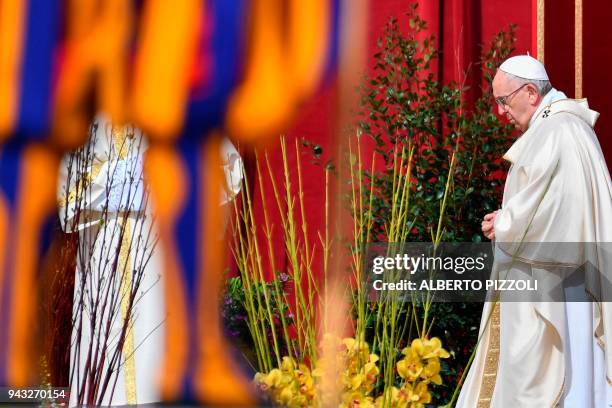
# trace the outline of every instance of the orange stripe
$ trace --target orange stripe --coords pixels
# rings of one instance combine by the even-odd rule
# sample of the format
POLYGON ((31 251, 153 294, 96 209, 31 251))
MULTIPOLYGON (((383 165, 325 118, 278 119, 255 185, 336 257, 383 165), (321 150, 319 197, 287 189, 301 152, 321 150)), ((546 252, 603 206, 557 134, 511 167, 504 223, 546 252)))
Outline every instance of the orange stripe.
POLYGON ((91 85, 88 75, 92 56, 87 51, 87 42, 91 40, 90 27, 94 26, 95 0, 66 1, 67 8, 66 17, 66 37, 64 53, 61 63, 55 91, 53 126, 51 137, 54 143, 65 149, 73 149, 82 144, 86 139, 89 122, 83 112, 84 104, 75 103, 75 101, 83 101, 88 90, 91 85))
POLYGON ((290 58, 288 67, 291 71, 293 81, 300 98, 307 98, 315 91, 321 79, 325 65, 327 47, 331 42, 329 36, 330 29, 329 24, 329 3, 325 0, 295 0, 290 3, 289 39, 289 46, 288 50, 290 58))
POLYGON ((8 355, 8 383, 13 386, 25 386, 33 383, 37 371, 37 353, 33 351, 36 328, 36 304, 37 294, 36 278, 39 259, 38 252, 41 226, 45 219, 55 209, 57 172, 59 165, 59 158, 55 152, 40 145, 31 145, 24 149, 19 181, 15 230, 15 259, 11 271, 13 282, 11 293, 11 320, 9 324, 8 355))
MULTIPOLYGON (((109 115, 113 123, 121 125, 125 124, 125 102, 127 95, 127 69, 129 57, 128 50, 133 19, 130 0, 108 0, 103 3, 106 4, 105 12, 101 19, 96 41, 106 52, 103 58, 97 60, 100 67, 100 82, 96 85, 99 95, 100 110, 109 115)), ((92 49, 92 53, 97 52, 92 49)))
POLYGON ((0 0, 0 142, 6 139, 14 129, 19 101, 19 94, 20 72, 23 49, 24 31, 27 1, 0 0))
POLYGON ((219 302, 223 284, 223 273, 226 257, 224 240, 219 236, 224 226, 223 218, 225 214, 220 206, 223 173, 220 157, 221 148, 219 135, 213 135, 203 146, 202 155, 203 165, 199 166, 201 185, 199 198, 205 211, 200 228, 198 244, 200 249, 199 270, 198 307, 197 314, 198 332, 197 357, 194 383, 194 387, 200 401, 213 405, 231 405, 246 406, 254 404, 254 400, 251 396, 248 383, 233 364, 227 342, 221 329, 220 308, 219 302))
POLYGON ((133 20, 129 0, 79 0, 68 2, 67 35, 64 54, 61 63, 56 88, 54 106, 54 125, 52 135, 54 143, 66 149, 72 149, 84 143, 88 135, 87 131, 91 121, 91 112, 101 111, 110 116, 112 121, 117 124, 123 124, 127 89, 127 80, 126 76, 128 60, 127 53, 133 20), (95 109, 91 110, 87 99, 94 93, 97 97, 95 109))
POLYGON ((297 92, 291 77, 290 67, 287 63, 283 35, 283 2, 279 0, 254 0, 251 13, 252 25, 245 76, 245 80, 230 99, 226 118, 228 131, 233 136, 247 143, 262 143, 278 135, 288 124, 296 109, 297 92))
MULTIPOLYGON (((199 202, 202 203, 200 212, 205 211, 198 233, 199 243, 198 276, 199 281, 197 314, 199 346, 206 348, 209 344, 214 343, 214 347, 223 348, 221 341, 222 335, 220 331, 221 323, 219 313, 219 294, 222 276, 224 256, 224 246, 219 237, 223 225, 219 202, 221 195, 221 164, 219 155, 220 145, 217 137, 210 137, 208 142, 203 144, 199 173, 199 178, 201 182, 199 202)), ((201 387, 208 380, 197 374, 196 381, 201 387)), ((207 357, 200 355, 198 365, 200 369, 207 362, 202 360, 207 357)))
POLYGON ((160 237, 160 243, 164 260, 164 272, 163 281, 167 314, 165 333, 166 338, 164 360, 160 374, 160 388, 162 397, 164 401, 175 400, 179 397, 186 368, 188 343, 187 328, 186 290, 178 260, 178 252, 174 244, 172 232, 176 223, 177 218, 186 198, 187 187, 184 181, 186 177, 183 165, 173 148, 156 145, 152 145, 147 151, 145 165, 146 174, 151 190, 160 237))
POLYGON ((153 139, 165 140, 174 139, 182 124, 188 96, 189 75, 195 62, 202 14, 203 1, 193 0, 181 0, 170 2, 166 0, 152 0, 146 3, 140 35, 141 41, 137 51, 132 101, 132 120, 153 139))

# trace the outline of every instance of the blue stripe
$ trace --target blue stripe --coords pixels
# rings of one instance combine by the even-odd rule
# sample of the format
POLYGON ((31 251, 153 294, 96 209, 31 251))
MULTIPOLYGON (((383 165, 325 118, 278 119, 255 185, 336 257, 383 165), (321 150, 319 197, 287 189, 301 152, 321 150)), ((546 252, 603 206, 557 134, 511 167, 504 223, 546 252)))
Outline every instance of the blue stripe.
POLYGON ((197 308, 198 282, 197 278, 198 272, 199 249, 200 204, 200 194, 199 171, 201 145, 197 142, 181 139, 177 147, 183 160, 187 175, 187 196, 183 210, 177 222, 174 238, 179 254, 182 268, 186 291, 183 299, 187 306, 187 325, 185 329, 188 334, 188 350, 186 374, 184 378, 182 394, 188 400, 193 398, 193 391, 191 381, 195 369, 197 346, 197 308))
POLYGON ((213 30, 210 34, 210 42, 203 41, 201 53, 210 55, 209 77, 202 85, 201 89, 193 89, 187 111, 184 138, 198 139, 202 137, 211 129, 221 125, 225 116, 228 101, 241 76, 243 69, 243 53, 247 12, 247 0, 207 0, 206 29, 213 30))
POLYGON ((27 12, 26 32, 24 42, 24 55, 21 76, 21 90, 16 131, 18 137, 33 139, 41 139, 46 136, 50 125, 52 96, 53 53, 59 37, 60 17, 59 0, 29 0, 29 5, 27 12))
POLYGON ((341 10, 340 0, 330 0, 330 27, 324 75, 325 79, 333 76, 338 66, 340 48, 341 22, 340 14, 341 10))
MULTIPOLYGON (((183 159, 185 167, 188 172, 188 176, 187 185, 189 189, 183 211, 178 220, 175 235, 176 242, 180 255, 185 276, 185 281, 190 302, 194 301, 197 291, 195 287, 196 281, 197 259, 197 252, 196 254, 199 217, 199 180, 198 175, 199 147, 197 143, 189 142, 183 140, 177 146, 183 159)), ((190 307, 194 307, 196 303, 191 303, 190 307)))
MULTIPOLYGON (((24 146, 20 142, 13 140, 10 144, 4 145, 3 150, 0 156, 0 194, 3 194, 8 203, 9 221, 14 219, 18 190, 19 170, 20 170, 23 148, 24 146)), ((13 240, 8 240, 5 249, 5 260, 4 269, 7 273, 2 286, 3 292, 1 297, 2 301, 0 305, 0 385, 5 385, 7 380, 7 374, 6 370, 7 360, 8 332, 10 313, 10 292, 9 288, 12 284, 12 277, 9 272, 12 270, 14 248, 12 246, 13 240)))

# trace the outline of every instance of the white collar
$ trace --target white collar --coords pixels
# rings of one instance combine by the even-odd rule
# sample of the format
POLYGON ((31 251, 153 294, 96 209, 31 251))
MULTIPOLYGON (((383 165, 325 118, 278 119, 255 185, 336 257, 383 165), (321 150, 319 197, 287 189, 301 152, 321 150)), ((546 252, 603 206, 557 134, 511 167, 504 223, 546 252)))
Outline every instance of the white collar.
POLYGON ((529 127, 514 143, 504 155, 503 158, 513 163, 518 159, 528 141, 536 134, 536 130, 541 120, 545 119, 557 113, 564 112, 569 112, 579 117, 590 126, 593 127, 600 113, 589 109, 587 99, 582 99, 578 100, 566 98, 564 93, 553 89, 544 97, 530 121, 529 127))
POLYGON ((567 96, 562 92, 554 88, 552 88, 543 98, 535 112, 532 116, 529 123, 529 127, 531 127, 540 115, 540 114, 546 107, 559 100, 563 99, 567 99, 567 96))

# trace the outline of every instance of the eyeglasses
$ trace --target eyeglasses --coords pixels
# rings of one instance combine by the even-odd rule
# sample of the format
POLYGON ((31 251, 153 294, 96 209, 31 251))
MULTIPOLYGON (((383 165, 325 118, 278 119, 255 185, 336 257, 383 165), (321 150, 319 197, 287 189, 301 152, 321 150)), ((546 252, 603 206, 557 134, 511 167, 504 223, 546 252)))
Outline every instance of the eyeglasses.
POLYGON ((498 105, 503 106, 508 106, 508 99, 528 84, 529 83, 525 83, 515 90, 509 94, 504 96, 496 97, 495 100, 498 105))

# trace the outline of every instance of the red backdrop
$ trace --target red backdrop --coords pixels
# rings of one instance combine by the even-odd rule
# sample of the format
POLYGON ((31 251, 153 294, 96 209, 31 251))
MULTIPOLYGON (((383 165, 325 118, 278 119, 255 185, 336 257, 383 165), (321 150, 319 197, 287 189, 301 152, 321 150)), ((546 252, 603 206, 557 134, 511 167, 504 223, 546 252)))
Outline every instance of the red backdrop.
MULTIPOLYGON (((607 0, 583 0, 583 29, 582 33, 583 55, 582 63, 583 97, 588 99, 590 107, 601 114, 595 127, 601 145, 607 160, 608 168, 612 165, 612 106, 608 101, 609 95, 608 63, 612 62, 612 32, 608 26, 612 18, 612 8, 607 0)), ((574 26, 574 1, 545 0, 545 64, 554 86, 563 91, 570 97, 575 97, 575 79, 574 68, 575 50, 574 41, 576 33, 574 26)))
MULTIPOLYGON (((515 54, 535 53, 535 0, 518 0, 510 2, 506 0, 420 0, 419 5, 420 16, 428 22, 428 28, 437 38, 441 51, 437 72, 442 81, 460 81, 472 61, 477 60, 483 44, 487 44, 497 32, 513 24, 517 24, 515 54)), ((336 83, 332 78, 303 109, 300 116, 287 134, 289 149, 289 167, 296 187, 294 139, 304 138, 322 146, 324 156, 331 153, 334 142, 334 123, 336 95, 336 83)), ((573 1, 563 1, 571 6, 571 12, 562 7, 547 7, 546 62, 554 86, 566 92, 569 96, 573 96, 573 29, 567 29, 573 25, 573 1), (557 19, 557 23, 565 28, 556 27, 549 19, 557 19), (569 48, 572 56, 566 53, 569 48)), ((608 157, 612 157, 612 145, 607 137, 611 130, 612 104, 605 109, 605 97, 600 85, 604 83, 606 70, 599 62, 610 53, 609 49, 601 45, 605 37, 610 45, 612 34, 608 31, 602 38, 590 28, 585 34, 585 41, 590 43, 585 49, 585 72, 595 73, 584 80, 584 94, 588 96, 593 108, 603 113, 597 128, 604 150, 609 152, 608 157)), ((312 163, 312 155, 307 152, 301 156, 304 178, 304 198, 308 220, 310 243, 319 242, 317 232, 322 229, 324 214, 324 172, 322 167, 312 163)), ((376 41, 383 33, 385 25, 391 16, 397 17, 406 26, 406 19, 402 19, 408 9, 409 2, 402 0, 371 0, 368 33, 367 56, 374 55, 376 48, 376 41)), ((264 190, 272 215, 275 232, 274 239, 277 270, 285 270, 286 266, 279 214, 273 202, 270 185, 267 181, 264 190)), ((600 12, 596 7, 585 7, 585 21, 600 21, 599 27, 604 28, 607 17, 612 17, 612 7, 600 12)), ((279 147, 271 147, 269 151, 273 169, 277 177, 282 174, 282 161, 279 147)), ((473 66, 467 79, 472 88, 472 92, 477 92, 480 73, 473 66)), ((256 216, 261 219, 262 209, 259 186, 253 186, 256 216)), ((320 265, 321 252, 315 254, 315 266, 320 265)), ((363 157, 372 157, 369 151, 367 145, 363 157)), ((266 241, 260 226, 260 243, 266 241)), ((373 61, 369 59, 368 71, 372 69, 373 61)), ((558 0, 548 0, 546 4, 555 2, 558 6, 558 0)), ((467 94, 466 98, 473 98, 475 94, 467 94)))

